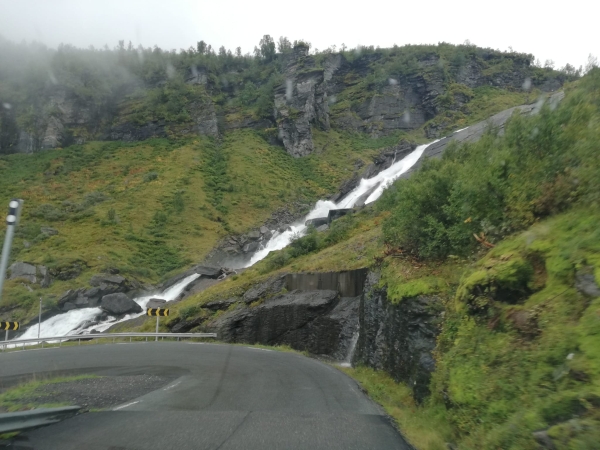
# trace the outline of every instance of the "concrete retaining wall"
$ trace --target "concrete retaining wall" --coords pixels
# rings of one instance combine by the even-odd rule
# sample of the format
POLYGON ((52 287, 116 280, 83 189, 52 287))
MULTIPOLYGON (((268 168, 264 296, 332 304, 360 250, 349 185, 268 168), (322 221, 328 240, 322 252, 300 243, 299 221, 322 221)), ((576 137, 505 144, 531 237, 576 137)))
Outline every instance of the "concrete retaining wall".
POLYGON ((363 290, 367 273, 367 269, 356 269, 356 270, 337 272, 309 273, 294 273, 286 275, 285 286, 288 291, 297 290, 303 291, 320 290, 337 290, 341 297, 356 297, 361 295, 363 290))

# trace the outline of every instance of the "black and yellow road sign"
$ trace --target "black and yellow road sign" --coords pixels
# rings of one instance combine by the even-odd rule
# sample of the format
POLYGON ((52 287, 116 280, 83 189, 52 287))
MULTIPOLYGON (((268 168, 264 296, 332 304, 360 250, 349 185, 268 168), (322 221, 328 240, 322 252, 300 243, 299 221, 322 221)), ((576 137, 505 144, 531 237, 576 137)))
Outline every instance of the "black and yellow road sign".
POLYGON ((1 322, 0 323, 0 330, 18 330, 19 328, 19 322, 7 322, 3 321, 1 322))
POLYGON ((150 316, 168 316, 169 314, 169 309, 163 308, 147 308, 147 315, 150 316))

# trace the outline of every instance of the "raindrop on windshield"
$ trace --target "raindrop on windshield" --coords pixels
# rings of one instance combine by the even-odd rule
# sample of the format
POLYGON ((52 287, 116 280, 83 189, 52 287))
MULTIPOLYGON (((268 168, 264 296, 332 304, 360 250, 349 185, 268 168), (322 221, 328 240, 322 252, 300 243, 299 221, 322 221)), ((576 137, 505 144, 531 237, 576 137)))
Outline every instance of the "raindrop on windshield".
POLYGON ((166 70, 166 71, 168 78, 172 79, 176 74, 176 70, 175 69, 171 63, 167 63, 166 70))
POLYGON ((407 110, 405 110, 403 114, 402 120, 406 123, 408 124, 409 123, 411 119, 410 112, 407 110))
POLYGON ((12 107, 13 106, 9 103, 5 103, 7 102, 3 103, 2 105, 5 109, 10 110, 12 107))
POLYGON ((524 81, 522 86, 523 90, 528 91, 531 89, 532 83, 531 79, 528 76, 524 81))
POLYGON ((390 78, 389 77, 388 82, 391 85, 397 85, 398 83, 398 81, 396 79, 390 78))
POLYGON ((534 108, 533 113, 533 114, 537 114, 540 111, 544 104, 546 100, 544 97, 540 96, 537 101, 534 108))
POLYGON ((287 79, 286 82, 286 100, 290 101, 292 99, 293 91, 293 83, 291 79, 287 79))
POLYGON ((539 133, 539 129, 536 127, 531 131, 530 138, 530 139, 534 139, 539 133))

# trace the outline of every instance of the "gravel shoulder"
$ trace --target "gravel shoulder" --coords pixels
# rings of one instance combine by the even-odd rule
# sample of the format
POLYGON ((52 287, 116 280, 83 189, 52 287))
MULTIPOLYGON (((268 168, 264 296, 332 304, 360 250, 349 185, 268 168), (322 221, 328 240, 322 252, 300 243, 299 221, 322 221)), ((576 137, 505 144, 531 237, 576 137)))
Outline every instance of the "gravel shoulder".
POLYGON ((163 387, 173 381, 174 377, 150 374, 142 374, 138 375, 108 376, 81 379, 55 383, 51 382, 40 386, 25 396, 18 399, 19 403, 26 405, 64 404, 81 406, 85 410, 94 410, 107 409, 136 398, 163 387))

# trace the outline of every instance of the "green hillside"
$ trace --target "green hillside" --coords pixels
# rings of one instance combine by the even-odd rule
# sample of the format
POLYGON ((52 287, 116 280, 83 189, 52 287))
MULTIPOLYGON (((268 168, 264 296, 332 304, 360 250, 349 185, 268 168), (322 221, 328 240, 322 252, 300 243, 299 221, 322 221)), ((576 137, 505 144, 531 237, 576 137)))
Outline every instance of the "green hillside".
POLYGON ((370 47, 309 55, 307 43, 282 40, 277 45, 266 35, 253 56, 214 50, 201 41, 195 48, 177 52, 127 47, 122 42, 115 50, 84 50, 62 45, 58 50, 0 40, 0 188, 3 199, 22 198, 26 204, 10 260, 43 264, 56 273, 72 274, 57 278, 49 289, 9 280, 0 307, 1 318, 23 319, 36 315, 32 305, 41 295, 50 305, 64 290, 84 286, 93 274, 114 268, 143 282, 155 283, 202 260, 221 239, 259 227, 278 208, 307 209, 318 199, 333 194, 341 183, 365 169, 380 152, 404 139, 425 143, 430 137, 477 121, 504 108, 535 100, 543 87, 557 86, 578 75, 532 66, 533 55, 501 52, 464 45, 412 46, 380 50, 370 47), (301 128, 302 113, 295 109, 300 93, 293 92, 288 109, 276 105, 280 88, 290 76, 310 79, 331 91, 328 97, 330 128, 317 121, 307 122, 308 137, 315 149, 307 157, 293 158, 281 142, 285 122, 301 128), (396 102, 388 118, 394 126, 387 129, 377 115, 369 117, 364 106, 377 102, 396 102), (428 105, 414 104, 418 111, 405 110, 408 94, 396 89, 398 79, 406 90, 422 89, 428 105), (430 115, 406 126, 397 117, 430 115), (322 77, 333 65, 339 69, 328 82, 322 77), (522 88, 523 79, 532 85, 522 88), (463 83, 480 85, 472 88, 463 83))
MULTIPOLYGON (((281 251, 273 253, 252 268, 176 305, 170 323, 212 313, 198 306, 209 301, 240 295, 251 285, 282 271, 328 271, 368 267, 382 272, 381 285, 387 288, 388 299, 395 304, 420 294, 438 294, 445 300, 445 313, 436 351, 437 368, 430 385, 432 394, 422 405, 416 405, 407 386, 395 383, 387 374, 364 367, 348 370, 397 421, 402 431, 418 449, 445 449, 448 442, 462 449, 539 449, 532 433, 543 430, 559 449, 590 449, 600 440, 600 303, 579 287, 581 276, 591 276, 600 285, 600 236, 598 231, 600 187, 597 176, 600 165, 600 70, 596 69, 567 89, 567 98, 555 109, 546 105, 538 115, 528 118, 513 116, 502 137, 493 129, 479 142, 449 149, 441 160, 430 161, 409 179, 397 181, 374 207, 336 221, 328 232, 310 234, 281 251)), ((141 329, 151 329, 150 321, 141 329)))
MULTIPOLYGON (((161 324, 167 330, 179 320, 220 315, 200 306, 209 301, 239 296, 254 284, 285 271, 336 271, 366 267, 381 274, 380 286, 395 305, 419 295, 437 295, 443 300, 444 314, 435 352, 436 366, 427 400, 417 405, 409 387, 365 366, 347 370, 397 421, 402 431, 418 449, 538 449, 533 432, 542 432, 560 449, 593 449, 600 440, 600 303, 581 287, 581 279, 600 285, 600 237, 598 232, 600 188, 600 69, 591 69, 586 76, 534 67, 532 55, 500 52, 463 45, 411 46, 389 49, 366 48, 309 55, 307 43, 280 41, 279 46, 265 36, 253 56, 213 50, 204 43, 182 52, 127 48, 123 43, 113 51, 26 48, 1 41, 1 56, 17 63, 0 66, 0 104, 0 142, 0 197, 21 197, 26 203, 10 260, 43 264, 59 275, 48 289, 16 279, 7 281, 0 306, 0 317, 24 321, 36 315, 39 296, 50 306, 65 290, 85 286, 93 274, 113 270, 153 285, 201 261, 221 240, 261 226, 277 208, 309 208, 315 201, 335 193, 341 183, 361 173, 383 150, 406 140, 422 143, 512 106, 535 101, 541 92, 564 88, 567 97, 558 105, 544 105, 536 116, 514 116, 502 132, 491 128, 479 142, 451 146, 440 160, 428 160, 411 178, 395 182, 375 205, 338 220, 325 232, 312 231, 249 269, 172 306, 172 315, 161 324), (313 86, 307 101, 298 91, 286 92, 286 77, 313 86), (291 150, 311 150, 301 158, 291 150), (411 94, 421 103, 408 105, 411 94)), ((136 329, 154 329, 150 320, 136 329)))

